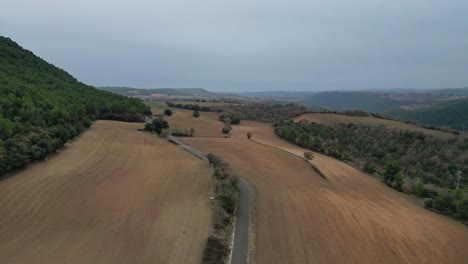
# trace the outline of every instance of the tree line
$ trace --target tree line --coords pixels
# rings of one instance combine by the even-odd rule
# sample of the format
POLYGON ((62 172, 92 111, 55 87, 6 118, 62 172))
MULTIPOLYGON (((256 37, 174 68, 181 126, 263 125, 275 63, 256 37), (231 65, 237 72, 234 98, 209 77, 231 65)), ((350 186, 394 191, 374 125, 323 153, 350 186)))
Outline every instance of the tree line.
POLYGON ((166 105, 170 107, 184 109, 198 111, 210 112, 210 108, 205 106, 200 106, 197 104, 180 104, 171 102, 167 101, 169 102, 166 102, 166 105))
POLYGON ((420 132, 405 130, 394 129, 383 126, 368 126, 352 124, 340 124, 335 127, 331 127, 306 121, 295 122, 288 120, 286 121, 277 121, 274 125, 274 131, 279 136, 302 147, 322 153, 353 164, 361 168, 366 172, 383 176, 383 181, 392 188, 408 193, 412 193, 427 199, 426 206, 448 215, 468 219, 468 197, 464 197, 463 190, 468 182, 460 176, 468 174, 468 138, 460 136, 453 138, 446 139, 430 136, 420 132))
POLYGON ((40 160, 59 149, 69 140, 78 135, 91 125, 93 120, 103 119, 140 122, 144 120, 144 115, 150 115, 151 111, 140 99, 129 98, 108 92, 98 90, 79 82, 73 76, 37 57, 31 52, 24 49, 8 38, 0 37, 0 175, 9 171, 20 168, 36 160, 40 160))

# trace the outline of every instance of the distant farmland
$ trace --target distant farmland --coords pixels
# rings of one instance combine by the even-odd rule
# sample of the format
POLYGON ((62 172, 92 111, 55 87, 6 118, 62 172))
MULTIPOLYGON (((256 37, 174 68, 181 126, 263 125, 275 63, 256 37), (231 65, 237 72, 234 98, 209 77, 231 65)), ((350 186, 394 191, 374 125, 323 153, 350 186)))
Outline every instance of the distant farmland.
POLYGON ((392 128, 415 131, 438 137, 448 138, 449 137, 454 137, 455 135, 451 133, 438 130, 434 130, 425 128, 419 126, 398 121, 380 118, 370 117, 349 116, 345 115, 329 113, 308 113, 310 114, 305 114, 295 117, 293 121, 297 122, 304 119, 308 121, 330 126, 334 126, 343 123, 351 123, 369 126, 376 126, 383 125, 392 128))

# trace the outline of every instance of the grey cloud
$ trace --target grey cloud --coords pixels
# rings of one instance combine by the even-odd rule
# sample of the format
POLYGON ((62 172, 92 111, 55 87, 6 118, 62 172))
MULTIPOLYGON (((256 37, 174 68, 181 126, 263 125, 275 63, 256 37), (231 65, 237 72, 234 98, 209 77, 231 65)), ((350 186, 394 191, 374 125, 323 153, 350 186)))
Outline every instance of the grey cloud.
POLYGON ((0 11, 0 34, 10 37, 45 59, 65 69, 84 82, 94 85, 121 85, 141 87, 201 87, 218 91, 280 90, 305 90, 462 87, 468 85, 468 2, 463 0, 436 1, 432 0, 406 0, 384 1, 370 0, 352 1, 344 0, 294 1, 223 1, 219 0, 181 1, 117 1, 113 0, 53 1, 18 0, 3 2, 0 11))

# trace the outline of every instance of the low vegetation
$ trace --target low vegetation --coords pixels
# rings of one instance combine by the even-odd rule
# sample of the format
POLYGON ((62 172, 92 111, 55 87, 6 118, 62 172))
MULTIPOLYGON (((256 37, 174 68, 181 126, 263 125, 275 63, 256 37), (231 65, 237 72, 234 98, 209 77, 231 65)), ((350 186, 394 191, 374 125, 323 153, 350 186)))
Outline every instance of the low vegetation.
POLYGON ((232 113, 226 113, 228 114, 223 114, 219 115, 219 118, 221 122, 237 125, 240 123, 241 119, 236 114, 232 113))
POLYGON ((215 199, 213 205, 213 226, 207 241, 206 247, 203 256, 203 263, 209 264, 213 263, 226 263, 229 252, 229 243, 232 231, 235 214, 238 198, 238 186, 239 180, 238 178, 228 164, 222 158, 210 153, 207 157, 212 165, 213 169, 215 199))
POLYGON ((176 127, 172 127, 171 130, 171 134, 175 136, 184 137, 193 137, 195 132, 195 130, 194 128, 188 129, 176 127))
POLYGON ((468 138, 462 136, 445 139, 430 136, 420 132, 387 128, 383 126, 367 126, 350 124, 340 124, 334 128, 315 123, 310 123, 306 121, 296 122, 289 120, 275 122, 275 133, 281 137, 302 147, 316 151, 359 166, 366 172, 382 175, 385 183, 395 189, 408 193, 413 193, 421 197, 434 199, 434 207, 438 211, 450 215, 462 218, 467 213, 463 211, 466 198, 461 195, 454 197, 453 190, 468 183, 459 176, 468 172, 468 138), (436 207, 435 201, 449 196, 453 196, 452 203, 441 203, 436 207), (443 204, 448 205, 445 209, 443 204))
POLYGON ((142 122, 145 115, 151 115, 150 111, 141 100, 129 98, 108 92, 98 90, 79 82, 66 72, 37 57, 31 52, 24 49, 8 38, 0 37, 0 174, 23 167, 34 161, 43 159, 60 148, 67 142, 81 133, 92 124, 94 120, 101 119, 142 122))
POLYGON ((200 106, 197 104, 181 104, 170 102, 166 102, 167 106, 175 108, 185 109, 189 110, 193 110, 209 112, 210 110, 210 108, 205 106, 200 106))

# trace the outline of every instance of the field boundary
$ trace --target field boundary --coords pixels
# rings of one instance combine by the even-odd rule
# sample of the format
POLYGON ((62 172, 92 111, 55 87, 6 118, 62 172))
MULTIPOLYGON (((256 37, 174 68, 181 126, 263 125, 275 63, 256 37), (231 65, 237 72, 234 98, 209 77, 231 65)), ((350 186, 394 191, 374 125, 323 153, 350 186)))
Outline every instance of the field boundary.
MULTIPOLYGON (((304 160, 302 157, 281 147, 267 144, 257 141, 253 139, 249 139, 252 141, 258 144, 268 147, 277 149, 285 152, 298 158, 302 160, 304 160)), ((311 161, 305 160, 310 166, 312 170, 316 172, 323 180, 327 180, 327 178, 316 166, 311 163, 311 161)))

